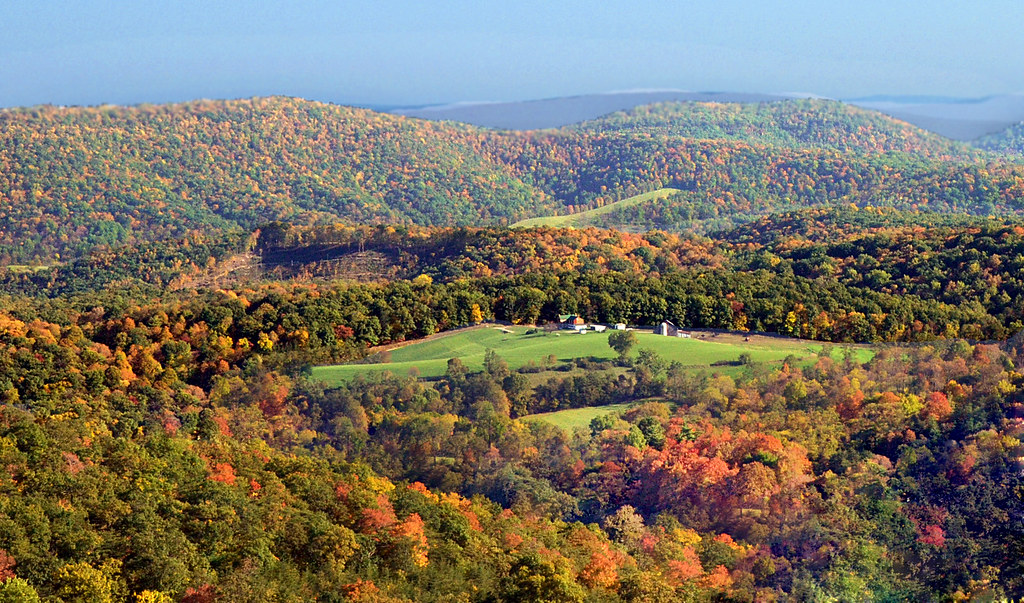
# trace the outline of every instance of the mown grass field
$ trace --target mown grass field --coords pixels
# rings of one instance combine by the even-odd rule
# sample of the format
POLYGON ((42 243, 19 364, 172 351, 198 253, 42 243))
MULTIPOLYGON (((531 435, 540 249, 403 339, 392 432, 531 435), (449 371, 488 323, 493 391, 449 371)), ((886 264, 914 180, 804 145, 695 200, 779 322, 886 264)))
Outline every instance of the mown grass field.
POLYGON ((540 413, 523 417, 523 420, 533 420, 546 422, 567 431, 571 431, 577 428, 587 428, 593 419, 608 414, 621 412, 631 407, 635 403, 623 403, 603 406, 580 408, 563 410, 546 413, 540 413))
POLYGON ((52 267, 51 265, 19 265, 13 264, 5 267, 6 270, 12 273, 19 274, 40 272, 46 270, 52 267))
POLYGON ((557 227, 574 227, 578 228, 592 225, 595 218, 604 214, 610 213, 618 209, 642 203, 653 200, 665 198, 680 190, 673 188, 663 188, 654 191, 634 196, 597 208, 580 213, 556 216, 537 217, 516 222, 512 227, 538 227, 542 226, 557 227))
MULTIPOLYGON (((329 384, 340 384, 359 374, 384 371, 405 375, 415 368, 420 377, 438 377, 445 373, 449 358, 459 357, 471 370, 481 368, 486 350, 493 349, 514 370, 531 362, 540 365, 551 355, 561 364, 583 356, 611 360, 617 356, 608 344, 608 333, 589 333, 582 335, 564 331, 546 334, 542 332, 527 334, 530 329, 523 327, 491 327, 459 331, 395 349, 390 352, 390 362, 379 364, 352 364, 315 367, 312 376, 329 384)), ((753 362, 780 362, 791 354, 802 360, 808 360, 821 349, 821 344, 803 340, 756 336, 745 342, 743 336, 727 334, 688 339, 672 338, 655 335, 649 331, 635 331, 638 342, 635 349, 646 348, 652 349, 668 361, 677 361, 692 369, 711 369, 729 374, 744 370, 739 366, 711 366, 717 362, 736 362, 742 353, 749 353, 753 362)), ((873 354, 869 348, 854 347, 855 357, 863 363, 873 354)))

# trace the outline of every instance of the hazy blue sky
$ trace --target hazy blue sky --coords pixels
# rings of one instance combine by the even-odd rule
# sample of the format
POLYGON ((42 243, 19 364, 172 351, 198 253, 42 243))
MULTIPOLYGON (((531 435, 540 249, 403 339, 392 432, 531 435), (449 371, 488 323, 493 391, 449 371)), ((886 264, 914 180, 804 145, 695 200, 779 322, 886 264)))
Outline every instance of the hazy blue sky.
POLYGON ((293 0, 286 2, 193 1, 7 0, 0 2, 0 105, 134 103, 281 94, 352 104, 415 104, 464 100, 514 100, 637 88, 670 88, 700 91, 805 92, 843 98, 875 94, 915 94, 973 96, 1024 91, 1024 5, 1018 0, 949 1, 882 0, 811 1, 722 0, 715 2, 626 2, 611 0, 398 1, 293 0))

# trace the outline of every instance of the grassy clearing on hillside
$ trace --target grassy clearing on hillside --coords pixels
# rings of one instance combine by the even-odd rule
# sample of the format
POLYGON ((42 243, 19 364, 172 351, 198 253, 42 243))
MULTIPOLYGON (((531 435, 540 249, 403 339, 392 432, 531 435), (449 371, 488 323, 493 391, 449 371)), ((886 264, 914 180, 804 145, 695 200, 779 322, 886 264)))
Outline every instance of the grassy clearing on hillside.
POLYGON ((17 274, 41 272, 49 269, 52 265, 24 265, 12 264, 5 267, 9 272, 17 274))
POLYGON ((533 420, 546 422, 567 431, 571 431, 577 428, 587 428, 593 419, 605 415, 624 411, 634 405, 633 403, 625 403, 602 406, 571 409, 557 411, 546 413, 540 413, 523 417, 523 420, 533 420))
POLYGON ((515 228, 538 227, 542 226, 557 227, 585 227, 593 224, 593 219, 604 214, 610 213, 619 209, 646 202, 665 198, 680 191, 674 188, 663 188, 654 191, 634 196, 597 208, 574 214, 531 218, 517 222, 511 226, 515 228))
MULTIPOLYGON (((391 351, 391 362, 379 364, 352 364, 315 367, 312 376, 329 384, 340 384, 359 374, 386 371, 405 376, 414 367, 421 377, 439 377, 445 373, 449 358, 459 357, 470 369, 481 369, 486 349, 493 349, 514 370, 532 362, 541 366, 550 355, 560 364, 582 356, 611 360, 617 356, 607 343, 609 333, 589 333, 581 335, 565 331, 529 334, 526 327, 491 327, 459 331, 402 347, 391 351)), ((808 359, 821 349, 821 344, 803 340, 756 336, 745 342, 743 336, 727 334, 690 339, 672 338, 655 335, 649 331, 635 331, 638 341, 636 349, 650 348, 669 361, 677 361, 692 369, 711 369, 727 374, 736 374, 744 369, 739 366, 711 366, 717 362, 736 362, 742 353, 749 353, 753 362, 780 362, 791 354, 802 360, 808 359)), ((861 363, 871 358, 871 349, 855 346, 855 358, 861 363)), ((836 346, 837 355, 844 349, 836 346)))

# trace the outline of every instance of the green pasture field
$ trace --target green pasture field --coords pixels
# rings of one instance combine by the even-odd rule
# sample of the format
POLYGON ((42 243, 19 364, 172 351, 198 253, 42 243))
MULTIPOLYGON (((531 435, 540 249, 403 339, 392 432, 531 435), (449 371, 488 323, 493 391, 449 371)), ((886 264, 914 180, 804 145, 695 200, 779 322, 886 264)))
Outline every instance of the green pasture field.
POLYGON ((608 414, 621 412, 631 407, 635 403, 624 403, 601 406, 570 409, 525 416, 521 419, 529 421, 533 420, 546 422, 567 431, 571 431, 577 428, 588 428, 592 419, 608 414))
POLYGON ((654 191, 634 196, 594 209, 574 214, 531 218, 517 222, 511 226, 517 228, 538 227, 542 226, 555 227, 584 227, 592 224, 594 218, 604 214, 610 213, 618 209, 658 199, 662 199, 680 191, 674 188, 663 188, 654 191))
MULTIPOLYGON (((554 356, 559 364, 583 357, 612 360, 617 354, 607 345, 610 332, 578 334, 567 331, 527 333, 530 328, 488 326, 452 332, 390 351, 390 362, 378 364, 351 364, 315 367, 312 376, 328 384, 340 384, 359 374, 386 371, 405 376, 414 368, 422 378, 439 377, 446 372, 448 359, 458 357, 471 369, 481 369, 486 349, 493 349, 514 370, 532 362, 541 366, 549 356, 554 356)), ((715 337, 709 334, 703 339, 696 337, 688 339, 659 336, 649 331, 636 330, 637 344, 633 354, 640 348, 652 349, 668 361, 677 361, 692 369, 712 369, 726 374, 743 370, 741 366, 711 366, 717 362, 736 362, 742 353, 749 353, 753 362, 779 362, 791 355, 807 360, 821 349, 821 344, 797 339, 753 336, 747 342, 742 335, 726 334, 715 337)), ((855 346, 855 358, 861 363, 871 358, 872 350, 855 346)), ((835 345, 836 354, 841 353, 842 348, 835 345)))

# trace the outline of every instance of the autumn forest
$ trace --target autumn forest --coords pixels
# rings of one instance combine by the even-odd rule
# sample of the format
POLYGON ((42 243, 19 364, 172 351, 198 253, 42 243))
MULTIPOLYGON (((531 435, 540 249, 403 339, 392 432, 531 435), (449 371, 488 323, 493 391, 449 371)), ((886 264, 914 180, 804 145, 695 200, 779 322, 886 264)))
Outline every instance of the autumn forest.
POLYGON ((415 119, 289 97, 163 105, 18 108, 0 113, 0 602, 392 601, 397 602, 920 601, 1019 600, 1024 592, 1024 172, 1019 126, 971 144, 956 142, 872 111, 826 100, 652 104, 559 129, 518 132, 415 119), (558 322, 568 315, 602 328, 578 334, 558 322), (687 338, 654 337, 652 328, 668 320, 687 338), (438 370, 430 372, 426 350, 440 350, 438 370), (325 368, 341 365, 345 378, 323 378, 325 368), (560 225, 565 216, 586 216, 586 224, 560 225))

